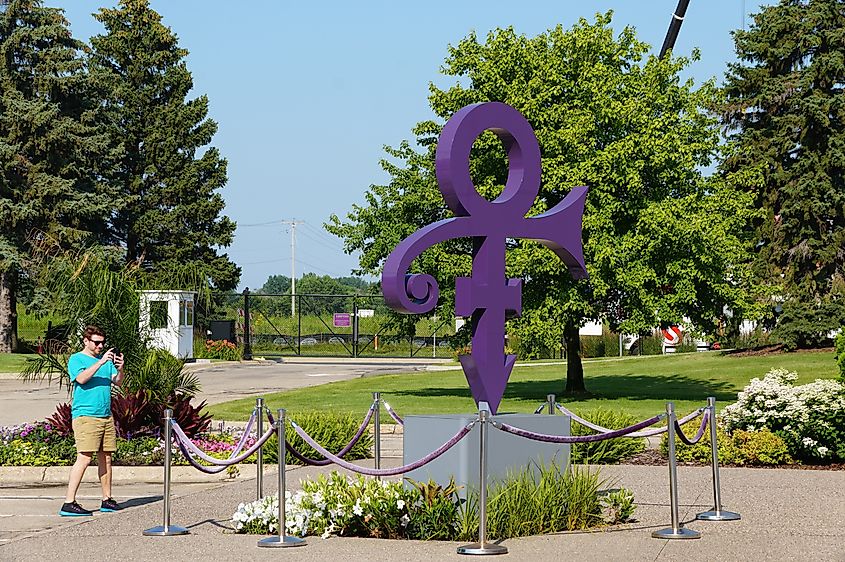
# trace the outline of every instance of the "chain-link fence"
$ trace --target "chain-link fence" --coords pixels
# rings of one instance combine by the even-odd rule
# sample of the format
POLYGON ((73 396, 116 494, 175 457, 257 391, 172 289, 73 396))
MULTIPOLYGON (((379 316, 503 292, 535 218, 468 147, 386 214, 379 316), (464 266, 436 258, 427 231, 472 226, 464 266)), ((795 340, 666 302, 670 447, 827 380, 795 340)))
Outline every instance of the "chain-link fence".
MULTIPOLYGON (((451 344, 455 331, 454 317, 450 315, 425 318, 399 318, 388 310, 382 295, 267 294, 245 292, 237 294, 229 294, 215 300, 222 302, 213 315, 214 320, 233 321, 236 341, 243 349, 245 357, 255 356, 274 357, 298 355, 305 356, 370 357, 452 357, 454 353, 451 344)), ((208 335, 212 316, 206 316, 209 326, 201 326, 197 333, 208 335)))

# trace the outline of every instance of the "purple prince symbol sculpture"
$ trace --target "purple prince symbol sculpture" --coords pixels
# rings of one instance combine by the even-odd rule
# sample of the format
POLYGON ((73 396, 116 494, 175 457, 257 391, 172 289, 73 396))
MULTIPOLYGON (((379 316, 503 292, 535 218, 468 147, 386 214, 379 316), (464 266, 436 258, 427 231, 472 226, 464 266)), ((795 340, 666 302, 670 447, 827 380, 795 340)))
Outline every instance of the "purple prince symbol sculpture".
POLYGON ((434 277, 426 274, 407 275, 412 261, 429 247, 446 240, 461 237, 473 237, 473 256, 472 277, 456 278, 455 313, 459 316, 471 316, 472 354, 459 357, 475 402, 487 401, 492 413, 496 413, 516 358, 504 353, 506 314, 521 314, 521 279, 505 279, 506 238, 519 238, 536 240, 551 249, 566 265, 574 279, 586 278, 581 239, 582 218, 587 190, 584 186, 573 188, 564 200, 547 212, 531 218, 525 218, 539 191, 541 175, 541 158, 539 145, 531 125, 517 110, 503 103, 491 102, 469 105, 456 112, 443 128, 436 151, 436 172, 439 188, 447 205, 457 217, 427 225, 399 243, 386 260, 382 276, 382 287, 387 304, 399 312, 418 314, 431 311, 437 304, 439 289, 434 277), (509 162, 508 179, 500 196, 491 202, 480 196, 472 182, 469 167, 470 152, 475 139, 488 129, 497 135, 505 147, 509 162))

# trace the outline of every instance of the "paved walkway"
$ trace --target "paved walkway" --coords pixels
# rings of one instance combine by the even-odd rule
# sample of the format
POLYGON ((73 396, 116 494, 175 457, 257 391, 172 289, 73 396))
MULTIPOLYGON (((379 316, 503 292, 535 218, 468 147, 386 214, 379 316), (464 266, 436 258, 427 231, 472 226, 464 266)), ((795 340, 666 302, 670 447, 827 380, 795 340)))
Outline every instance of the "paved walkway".
MULTIPOLYGON (((602 475, 611 479, 611 486, 624 486, 634 491, 638 502, 637 523, 591 532, 578 532, 507 540, 502 543, 510 549, 507 559, 533 561, 548 559, 611 560, 746 561, 750 560, 845 561, 845 472, 749 469, 722 469, 722 489, 726 507, 743 514, 741 522, 695 522, 693 514, 713 507, 709 468, 681 467, 679 471, 682 521, 702 534, 701 540, 671 541, 650 538, 653 530, 669 525, 667 467, 621 465, 602 468, 602 475)), ((234 534, 228 521, 238 504, 255 498, 255 479, 208 485, 199 491, 175 478, 171 523, 189 528, 192 534, 180 537, 143 537, 143 529, 162 524, 161 502, 144 490, 120 484, 114 489, 129 507, 120 513, 99 514, 24 538, 15 538, 0 547, 0 559, 5 561, 60 560, 83 556, 93 559, 207 561, 276 560, 280 558, 307 561, 407 561, 458 560, 455 549, 459 543, 394 541, 372 539, 308 537, 308 546, 282 552, 255 546, 259 537, 234 534)), ((302 477, 328 470, 324 468, 289 467, 287 479, 293 488, 302 477)), ((49 489, 28 493, 38 496, 46 516, 59 502, 49 489)), ((271 471, 265 475, 266 493, 274 493, 276 478, 271 471)), ((0 500, 2 506, 14 500, 0 500)))

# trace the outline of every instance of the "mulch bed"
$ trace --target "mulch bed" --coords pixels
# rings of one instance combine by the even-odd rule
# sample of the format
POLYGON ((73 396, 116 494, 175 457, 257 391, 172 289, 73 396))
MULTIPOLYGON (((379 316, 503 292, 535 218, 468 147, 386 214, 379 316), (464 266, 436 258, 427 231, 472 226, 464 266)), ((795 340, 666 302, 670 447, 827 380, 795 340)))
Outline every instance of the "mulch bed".
MULTIPOLYGON (((774 355, 788 353, 784 348, 783 343, 749 349, 740 349, 725 351, 724 354, 728 356, 735 357, 762 356, 774 355)), ((803 349, 800 351, 807 353, 813 352, 824 353, 833 353, 834 348, 830 347, 823 348, 803 349)))
MULTIPOLYGON (((845 463, 834 463, 825 465, 809 465, 799 464, 768 466, 755 466, 726 464, 719 467, 734 468, 768 468, 781 469, 804 470, 841 471, 845 471, 845 463)), ((657 449, 647 449, 644 451, 623 461, 621 464, 659 466, 666 466, 669 462, 657 449)), ((678 462, 678 466, 705 466, 709 467, 710 463, 678 462)))

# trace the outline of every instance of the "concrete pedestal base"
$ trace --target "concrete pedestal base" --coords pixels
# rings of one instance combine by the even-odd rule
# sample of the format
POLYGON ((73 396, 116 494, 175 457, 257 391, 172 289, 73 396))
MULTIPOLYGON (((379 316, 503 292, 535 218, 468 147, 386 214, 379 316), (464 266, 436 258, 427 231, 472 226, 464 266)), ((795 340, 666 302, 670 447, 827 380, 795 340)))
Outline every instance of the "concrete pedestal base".
MULTIPOLYGON (((570 445, 539 442, 505 433, 490 425, 488 447, 488 486, 501 480, 509 473, 520 472, 526 467, 555 464, 562 468, 567 468, 570 457, 570 445)), ((465 497, 467 489, 477 489, 479 476, 479 427, 477 424, 464 439, 436 460, 405 475, 409 479, 425 482, 432 480, 442 485, 447 484, 452 476, 461 489, 458 495, 465 497)), ((403 447, 403 464, 418 460, 437 448, 475 418, 475 414, 458 414, 454 415, 410 415, 405 417, 403 447)), ((564 436, 570 435, 570 417, 559 415, 501 414, 491 417, 494 420, 534 432, 564 436)))

